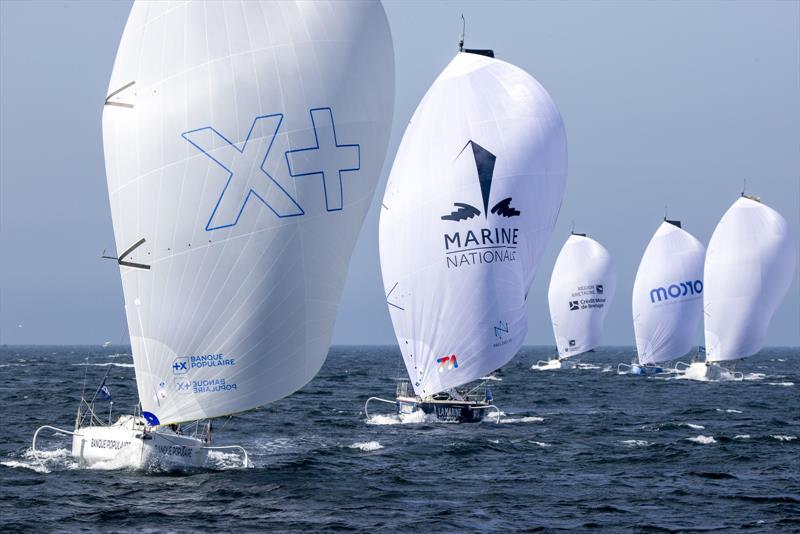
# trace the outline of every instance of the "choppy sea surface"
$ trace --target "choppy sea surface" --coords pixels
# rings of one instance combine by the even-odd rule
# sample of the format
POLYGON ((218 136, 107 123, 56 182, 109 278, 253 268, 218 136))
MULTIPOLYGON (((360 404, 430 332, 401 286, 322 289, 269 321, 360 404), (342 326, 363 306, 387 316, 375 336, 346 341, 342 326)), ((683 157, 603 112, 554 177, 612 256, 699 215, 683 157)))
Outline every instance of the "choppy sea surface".
POLYGON ((800 531, 800 349, 769 349, 739 364, 744 381, 715 383, 617 374, 616 363, 631 361, 632 347, 605 348, 582 358, 579 370, 533 371, 530 365, 552 353, 549 347, 525 347, 493 383, 495 399, 503 413, 499 423, 445 424, 420 419, 401 421, 380 405, 369 422, 364 416, 363 403, 372 394, 392 398, 395 378, 402 375, 399 351, 392 347, 334 347, 320 374, 301 391, 269 406, 219 422, 215 428, 215 444, 241 444, 248 449, 254 468, 240 468, 232 456, 216 455, 213 469, 190 472, 147 472, 82 469, 70 457, 65 436, 45 440, 46 458, 40 462, 30 454, 30 439, 42 423, 71 428, 85 373, 91 390, 111 365, 108 385, 118 410, 137 403, 129 347, 0 347, 0 397, 3 403, 3 437, 0 443, 0 508, 3 530, 72 531, 283 531, 332 530, 437 532, 596 529, 618 532, 747 530, 755 533, 800 531))

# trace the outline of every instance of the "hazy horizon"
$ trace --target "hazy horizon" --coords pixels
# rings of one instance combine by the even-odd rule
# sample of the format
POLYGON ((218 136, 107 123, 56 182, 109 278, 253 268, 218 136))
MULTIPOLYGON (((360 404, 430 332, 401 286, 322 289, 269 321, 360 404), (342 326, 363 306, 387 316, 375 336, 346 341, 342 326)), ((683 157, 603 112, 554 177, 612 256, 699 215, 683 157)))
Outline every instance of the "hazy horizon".
MULTIPOLYGON (((668 209, 670 218, 682 220, 684 228, 706 244, 718 220, 739 195, 743 184, 786 218, 797 242, 800 222, 800 2, 412 2, 384 2, 393 36, 396 58, 396 100, 390 146, 377 192, 354 252, 339 311, 333 341, 334 345, 382 346, 395 344, 380 277, 377 241, 378 208, 393 157, 410 116, 430 84, 456 53, 462 12, 467 20, 466 46, 495 49, 498 57, 531 72, 551 94, 565 119, 570 155, 567 189, 560 216, 529 295, 529 331, 525 346, 553 346, 546 294, 556 256, 572 227, 600 241, 612 254, 617 270, 617 294, 606 322, 604 346, 634 346, 630 295, 641 254, 668 209)), ((102 250, 115 250, 104 170, 100 117, 116 52, 131 2, 40 2, 0 1, 0 344, 91 345, 128 340, 119 271, 115 263, 99 259, 102 250)), ((797 268, 790 290, 771 322, 765 346, 800 347, 800 272, 797 268)), ((702 345, 702 327, 698 327, 697 344, 702 345)))

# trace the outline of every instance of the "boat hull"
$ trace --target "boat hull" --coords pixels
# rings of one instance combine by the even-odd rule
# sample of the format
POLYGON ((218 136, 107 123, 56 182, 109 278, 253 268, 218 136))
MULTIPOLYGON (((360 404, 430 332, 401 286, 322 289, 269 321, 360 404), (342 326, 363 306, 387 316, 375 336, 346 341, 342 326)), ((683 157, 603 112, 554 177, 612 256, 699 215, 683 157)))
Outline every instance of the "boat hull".
POLYGON ((700 362, 693 362, 685 371, 683 376, 688 379, 707 381, 721 381, 742 380, 742 374, 731 370, 714 363, 700 362))
POLYGON ((397 403, 398 415, 408 415, 420 410, 427 416, 431 416, 442 422, 463 423, 474 423, 481 422, 490 408, 488 403, 473 402, 452 400, 429 400, 398 398, 397 403))
POLYGON ((653 375, 663 373, 664 369, 660 366, 654 365, 646 365, 632 364, 630 370, 630 374, 639 375, 653 375))
POLYGON ((100 467, 138 469, 163 468, 163 469, 202 468, 207 464, 208 452, 204 442, 196 437, 179 435, 168 430, 145 431, 134 424, 130 424, 122 419, 112 426, 90 426, 79 428, 72 437, 72 455, 83 465, 90 467, 100 467))

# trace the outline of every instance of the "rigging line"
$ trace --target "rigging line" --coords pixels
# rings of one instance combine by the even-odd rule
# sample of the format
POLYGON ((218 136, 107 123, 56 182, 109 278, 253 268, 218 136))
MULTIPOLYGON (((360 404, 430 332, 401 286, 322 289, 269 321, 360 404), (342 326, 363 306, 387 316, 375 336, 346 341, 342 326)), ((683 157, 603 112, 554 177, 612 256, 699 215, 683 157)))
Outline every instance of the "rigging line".
MULTIPOLYGON (((88 369, 88 363, 84 367, 84 375, 83 386, 82 390, 81 401, 84 401, 85 397, 85 391, 87 379, 88 369)), ((88 358, 87 356, 84 361, 88 362, 88 358)))
POLYGON ((233 415, 228 415, 226 419, 224 421, 222 426, 219 430, 220 432, 225 429, 225 428, 230 420, 232 419, 233 415))
POLYGON ((96 399, 97 394, 100 390, 104 386, 108 376, 113 366, 114 365, 109 365, 101 383, 101 384, 95 392, 90 402, 89 403, 90 407, 93 404, 96 399))

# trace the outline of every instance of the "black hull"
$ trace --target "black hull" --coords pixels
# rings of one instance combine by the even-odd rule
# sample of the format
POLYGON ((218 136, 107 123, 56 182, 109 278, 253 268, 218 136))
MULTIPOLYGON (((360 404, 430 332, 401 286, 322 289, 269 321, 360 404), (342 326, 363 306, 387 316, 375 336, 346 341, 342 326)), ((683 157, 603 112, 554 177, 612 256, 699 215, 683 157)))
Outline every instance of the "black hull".
POLYGON ((452 402, 420 402, 417 406, 427 415, 434 415, 439 421, 459 423, 476 423, 482 421, 487 410, 483 407, 475 410, 475 405, 464 403, 452 402))

